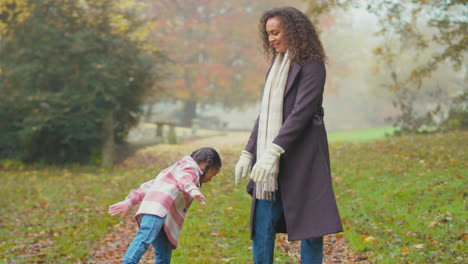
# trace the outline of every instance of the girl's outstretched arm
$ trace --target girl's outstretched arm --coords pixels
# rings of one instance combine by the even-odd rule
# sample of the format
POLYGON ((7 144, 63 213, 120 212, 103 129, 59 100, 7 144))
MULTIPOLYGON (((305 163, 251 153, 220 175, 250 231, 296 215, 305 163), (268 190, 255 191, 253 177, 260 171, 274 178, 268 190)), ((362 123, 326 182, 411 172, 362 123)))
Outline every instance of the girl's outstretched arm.
POLYGON ((128 200, 131 206, 137 204, 143 200, 146 194, 150 189, 154 182, 154 179, 140 185, 140 187, 136 190, 132 190, 126 198, 126 200, 128 200))
POLYGON ((206 204, 204 195, 198 190, 200 189, 194 189, 190 191, 189 194, 192 198, 198 201, 201 205, 205 205, 206 204))
POLYGON ((123 216, 127 214, 130 208, 134 205, 140 202, 144 199, 145 195, 150 189, 154 181, 155 180, 151 180, 140 185, 140 187, 136 190, 132 190, 125 200, 118 203, 114 204, 109 207, 109 214, 113 216, 119 214, 123 217, 123 216))
POLYGON ((121 216, 122 217, 126 215, 131 207, 132 206, 129 200, 125 200, 118 203, 114 204, 109 207, 109 214, 112 216, 116 216, 114 215, 120 214, 121 216))
POLYGON ((177 187, 183 192, 188 194, 192 198, 198 201, 200 204, 205 205, 205 198, 203 194, 202 194, 197 186, 197 182, 199 181, 199 177, 195 171, 191 168, 186 168, 176 174, 177 183, 177 187))

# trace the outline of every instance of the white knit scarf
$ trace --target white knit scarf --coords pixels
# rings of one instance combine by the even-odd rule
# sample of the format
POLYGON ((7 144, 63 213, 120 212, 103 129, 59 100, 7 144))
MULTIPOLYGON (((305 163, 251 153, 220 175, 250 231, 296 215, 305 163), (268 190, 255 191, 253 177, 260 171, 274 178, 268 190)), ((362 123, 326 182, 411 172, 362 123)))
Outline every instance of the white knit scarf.
MULTIPOLYGON (((282 125, 283 101, 283 97, 290 66, 289 53, 287 50, 286 53, 277 55, 270 71, 265 86, 261 106, 258 130, 257 147, 257 160, 259 160, 267 147, 274 139, 277 135, 282 125)), ((277 179, 279 171, 279 160, 275 167, 267 179, 267 181, 262 183, 256 183, 256 199, 266 199, 271 200, 273 192, 278 189, 277 179)))

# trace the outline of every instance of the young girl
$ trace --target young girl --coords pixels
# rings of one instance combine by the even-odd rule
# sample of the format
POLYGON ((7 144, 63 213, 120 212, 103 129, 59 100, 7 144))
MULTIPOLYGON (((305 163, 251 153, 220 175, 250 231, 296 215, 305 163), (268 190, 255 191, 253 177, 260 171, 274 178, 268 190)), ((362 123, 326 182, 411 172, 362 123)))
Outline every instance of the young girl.
POLYGON ((193 152, 190 157, 186 156, 176 163, 159 173, 155 179, 144 183, 136 190, 132 190, 125 200, 110 206, 108 211, 113 216, 119 214, 123 216, 129 211, 130 207, 141 201, 142 202, 135 217, 140 228, 133 241, 128 248, 122 263, 128 264, 133 263, 138 263, 141 257, 152 243, 154 247, 156 255, 155 264, 170 263, 172 252, 176 247, 186 213, 194 198, 201 204, 205 206, 205 198, 198 188, 204 183, 209 182, 220 170, 222 164, 218 152, 212 148, 202 148, 193 152))

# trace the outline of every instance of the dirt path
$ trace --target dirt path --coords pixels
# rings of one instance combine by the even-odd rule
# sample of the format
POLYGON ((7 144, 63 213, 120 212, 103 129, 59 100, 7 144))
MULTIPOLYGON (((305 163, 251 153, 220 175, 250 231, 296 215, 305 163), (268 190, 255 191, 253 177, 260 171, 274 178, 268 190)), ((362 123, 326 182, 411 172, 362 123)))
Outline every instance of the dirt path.
MULTIPOLYGON (((161 156, 165 159, 172 160, 172 157, 167 157, 168 154, 176 156, 199 147, 210 146, 220 150, 224 154, 223 161, 225 168, 234 167, 237 160, 237 152, 247 141, 249 136, 249 132, 231 132, 226 135, 195 139, 188 140, 177 146, 158 146, 154 148, 149 148, 136 154, 120 165, 124 167, 144 167, 157 162, 161 162, 161 156), (165 153, 167 155, 160 155, 157 151, 165 153)), ((122 257, 129 243, 137 230, 133 218, 127 216, 115 227, 114 231, 108 234, 103 240, 98 243, 94 253, 95 263, 104 264, 120 263, 122 257)), ((348 241, 340 234, 327 236, 324 239, 324 263, 329 264, 336 264, 343 263, 354 264, 369 263, 360 256, 352 252, 349 248, 348 241)), ((287 253, 295 263, 300 263, 300 242, 289 242, 284 234, 277 235, 277 249, 287 252, 287 253)), ((139 263, 146 264, 150 264, 154 263, 154 255, 152 247, 149 253, 146 253, 139 263)), ((135 207, 128 215, 134 215, 135 207)))

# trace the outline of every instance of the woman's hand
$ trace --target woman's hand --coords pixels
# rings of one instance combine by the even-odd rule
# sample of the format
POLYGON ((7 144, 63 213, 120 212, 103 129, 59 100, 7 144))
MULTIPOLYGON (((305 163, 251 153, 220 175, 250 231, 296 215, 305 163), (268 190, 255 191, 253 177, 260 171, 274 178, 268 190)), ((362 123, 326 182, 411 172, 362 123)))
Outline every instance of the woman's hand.
POLYGON ((191 193, 189 193, 192 198, 198 201, 201 205, 205 205, 206 204, 205 202, 205 198, 203 194, 197 189, 194 189, 189 192, 191 193))
POLYGON ((239 160, 236 165, 235 170, 235 184, 239 184, 241 179, 246 178, 250 170, 252 161, 252 154, 244 150, 243 150, 239 159, 239 160))
POLYGON ((131 206, 130 201, 126 200, 125 200, 118 203, 114 204, 109 207, 109 214, 112 216, 116 216, 114 215, 120 214, 121 216, 122 217, 127 214, 131 206))
POLYGON ((250 177, 255 183, 262 182, 266 182, 270 174, 275 168, 275 167, 279 161, 280 155, 284 153, 284 150, 279 146, 271 142, 265 151, 253 168, 250 177))

